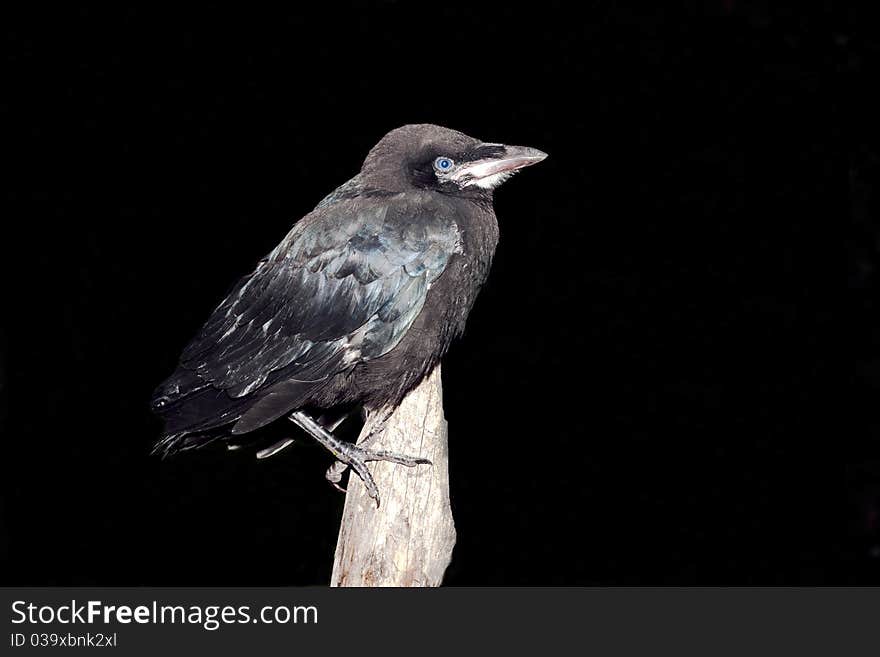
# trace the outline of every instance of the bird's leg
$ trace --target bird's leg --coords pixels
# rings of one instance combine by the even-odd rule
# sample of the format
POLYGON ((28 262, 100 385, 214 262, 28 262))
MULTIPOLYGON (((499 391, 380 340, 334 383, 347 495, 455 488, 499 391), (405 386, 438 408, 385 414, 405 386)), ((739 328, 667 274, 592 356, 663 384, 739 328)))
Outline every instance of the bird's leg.
POLYGON ((369 496, 376 501, 377 508, 380 502, 379 491, 365 463, 371 461, 387 461, 411 467, 421 464, 430 464, 430 460, 384 451, 364 449, 360 446, 338 439, 307 414, 301 411, 290 414, 289 419, 303 429, 330 451, 338 460, 351 466, 353 470, 362 480, 369 496))
MULTIPOLYGON (((393 409, 387 407, 380 412, 382 413, 378 420, 373 422, 367 434, 363 439, 359 441, 358 446, 362 448, 366 448, 383 432, 385 427, 393 412, 393 409)), ((325 478, 336 488, 342 492, 347 491, 339 485, 343 474, 349 465, 342 461, 335 461, 325 473, 325 478)))
POLYGON ((327 415, 321 415, 316 421, 329 432, 333 432, 348 419, 350 413, 346 413, 332 422, 327 415))
MULTIPOLYGON (((338 490, 344 494, 348 491, 339 484, 345 470, 349 466, 341 461, 335 461, 325 473, 325 478, 338 490)), ((337 429, 340 425, 348 419, 351 413, 346 413, 334 422, 330 423, 324 421, 325 416, 322 415, 318 420, 321 425, 331 433, 337 429)))
MULTIPOLYGON (((262 460, 275 455, 290 445, 294 442, 294 438, 284 438, 269 446, 256 452, 256 458, 262 460)), ((348 417, 347 413, 336 420, 331 422, 324 414, 317 421, 330 432, 335 431, 348 417)), ((239 449, 241 445, 227 445, 229 450, 239 449)))

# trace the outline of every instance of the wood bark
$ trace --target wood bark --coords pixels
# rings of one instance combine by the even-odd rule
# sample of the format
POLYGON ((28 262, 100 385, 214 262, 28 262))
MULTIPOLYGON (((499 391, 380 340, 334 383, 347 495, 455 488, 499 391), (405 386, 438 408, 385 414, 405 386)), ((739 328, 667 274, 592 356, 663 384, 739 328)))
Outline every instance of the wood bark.
MULTIPOLYGON (((357 476, 350 474, 330 586, 439 586, 451 558, 456 536, 449 499, 447 424, 444 417, 440 365, 403 400, 369 448, 428 458, 432 463, 411 468, 387 462, 371 462, 369 466, 379 490, 381 504, 378 509, 357 476)), ((359 439, 363 439, 382 413, 378 412, 368 417, 359 439)))

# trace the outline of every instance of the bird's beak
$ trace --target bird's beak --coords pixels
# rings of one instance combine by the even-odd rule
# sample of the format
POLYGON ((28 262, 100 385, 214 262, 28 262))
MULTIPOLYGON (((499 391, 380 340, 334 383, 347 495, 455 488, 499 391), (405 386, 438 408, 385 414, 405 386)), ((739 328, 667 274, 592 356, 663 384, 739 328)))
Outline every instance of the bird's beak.
POLYGON ((547 154, 535 148, 519 146, 510 146, 498 144, 484 144, 485 149, 494 151, 492 156, 479 159, 465 163, 448 177, 463 187, 474 185, 490 189, 498 185, 519 169, 538 163, 546 158, 547 154))

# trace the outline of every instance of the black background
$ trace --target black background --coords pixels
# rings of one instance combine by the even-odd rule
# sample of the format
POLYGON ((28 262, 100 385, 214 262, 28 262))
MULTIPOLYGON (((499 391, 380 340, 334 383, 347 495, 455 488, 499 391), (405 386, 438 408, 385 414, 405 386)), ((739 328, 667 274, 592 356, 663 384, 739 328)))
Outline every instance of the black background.
POLYGON ((180 350, 237 277, 248 271, 322 196, 355 173, 367 151, 386 131, 408 122, 435 122, 486 140, 536 146, 551 155, 495 194, 502 239, 489 283, 444 365, 445 405, 450 427, 452 497, 459 537, 448 584, 880 584, 880 428, 869 407, 880 386, 875 267, 878 263, 876 87, 880 46, 874 17, 861 10, 800 3, 742 3, 729 0, 649 8, 605 0, 576 10, 564 2, 478 8, 465 3, 381 3, 265 13, 213 7, 191 11, 54 9, 6 20, 8 86, 4 108, 16 145, 5 187, 15 209, 5 216, 3 487, 0 545, 2 584, 320 584, 328 581, 343 497, 322 480, 330 456, 307 439, 264 463, 245 451, 205 450, 162 462, 147 455, 160 427, 146 406, 153 387, 171 371, 180 350))

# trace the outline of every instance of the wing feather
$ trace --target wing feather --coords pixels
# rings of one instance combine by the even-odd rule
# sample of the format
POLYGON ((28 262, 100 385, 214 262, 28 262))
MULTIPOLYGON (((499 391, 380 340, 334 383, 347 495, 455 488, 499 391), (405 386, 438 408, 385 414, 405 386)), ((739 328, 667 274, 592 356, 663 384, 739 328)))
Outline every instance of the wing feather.
MULTIPOLYGON (((423 307, 430 284, 442 274, 461 240, 451 214, 426 201, 420 204, 388 197, 380 204, 360 202, 357 196, 346 193, 337 200, 326 201, 293 228, 281 244, 233 288, 182 353, 178 370, 154 394, 154 407, 168 419, 178 407, 178 417, 190 417, 188 424, 202 429, 212 422, 211 413, 225 424, 241 414, 241 399, 253 395, 255 404, 264 394, 272 394, 263 405, 274 413, 283 406, 282 389, 304 394, 305 384, 316 384, 360 362, 386 354, 398 344, 423 307), (192 419, 193 409, 180 409, 191 395, 197 395, 205 407, 192 419), (236 410, 232 417, 222 401, 225 397, 236 410), (207 395, 205 390, 224 391, 225 395, 207 395), (212 399, 213 408, 203 400, 212 399)), ((258 426, 262 419, 248 421, 248 426, 258 426)))

